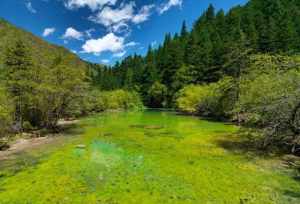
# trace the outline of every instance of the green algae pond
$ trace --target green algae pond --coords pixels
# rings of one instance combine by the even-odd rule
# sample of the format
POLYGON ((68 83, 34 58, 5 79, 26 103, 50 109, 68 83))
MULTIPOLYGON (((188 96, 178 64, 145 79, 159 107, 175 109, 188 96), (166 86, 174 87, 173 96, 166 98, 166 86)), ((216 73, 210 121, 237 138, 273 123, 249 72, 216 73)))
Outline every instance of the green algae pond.
POLYGON ((257 203, 265 204, 274 203, 300 203, 300 182, 293 171, 285 168, 275 158, 267 158, 230 148, 223 144, 237 139, 236 135, 238 130, 236 126, 228 124, 205 121, 195 117, 183 116, 170 112, 147 111, 137 112, 106 113, 91 117, 82 119, 76 127, 55 143, 42 146, 37 149, 27 151, 8 160, 0 161, 0 204, 129 204, 192 203, 198 204, 205 203, 226 203, 230 204, 257 203))

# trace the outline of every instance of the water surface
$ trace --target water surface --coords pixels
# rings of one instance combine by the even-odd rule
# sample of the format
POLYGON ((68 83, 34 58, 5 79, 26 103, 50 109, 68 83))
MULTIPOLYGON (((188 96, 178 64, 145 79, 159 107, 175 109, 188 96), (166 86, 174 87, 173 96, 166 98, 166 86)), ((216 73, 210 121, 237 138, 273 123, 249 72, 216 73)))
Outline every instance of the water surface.
POLYGON ((181 116, 168 112, 145 111, 147 112, 117 113, 107 113, 84 119, 80 122, 79 127, 82 131, 74 131, 73 136, 59 141, 59 144, 44 146, 36 150, 32 150, 18 156, 14 160, 2 162, 0 166, 0 204, 7 204, 117 204, 130 204, 191 203, 195 204, 204 203, 260 203, 264 204, 273 203, 300 203, 300 183, 292 177, 293 173, 280 167, 270 159, 265 159, 224 148, 219 141, 232 139, 238 130, 236 126, 202 120, 195 117, 181 116))

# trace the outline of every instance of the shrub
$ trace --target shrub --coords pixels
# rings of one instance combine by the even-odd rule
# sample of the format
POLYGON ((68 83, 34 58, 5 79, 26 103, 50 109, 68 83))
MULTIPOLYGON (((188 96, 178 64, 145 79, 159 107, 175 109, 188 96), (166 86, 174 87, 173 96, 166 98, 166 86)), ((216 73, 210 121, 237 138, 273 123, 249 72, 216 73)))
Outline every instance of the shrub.
POLYGON ((142 109, 143 105, 139 95, 138 96, 137 92, 131 91, 122 90, 106 91, 102 91, 94 89, 89 92, 86 98, 85 102, 82 107, 82 112, 86 114, 94 112, 95 113, 101 112, 107 110, 135 110, 142 109))
POLYGON ((235 86, 234 81, 231 77, 226 77, 216 83, 212 83, 208 85, 190 85, 185 87, 177 93, 176 106, 180 111, 192 114, 197 114, 203 116, 215 117, 220 119, 229 116, 234 106, 235 100, 235 86))
POLYGON ((247 74, 242 77, 239 102, 237 103, 236 112, 240 112, 243 116, 244 124, 264 128, 265 136, 264 146, 274 143, 291 143, 295 148, 295 144, 300 143, 297 137, 300 133, 300 83, 300 68, 293 58, 278 56, 259 55, 252 58, 252 64, 247 74))
POLYGON ((176 105, 179 110, 186 113, 195 114, 197 113, 199 105, 203 103, 207 97, 210 93, 209 88, 208 86, 192 85, 188 85, 179 91, 178 95, 177 93, 176 105))

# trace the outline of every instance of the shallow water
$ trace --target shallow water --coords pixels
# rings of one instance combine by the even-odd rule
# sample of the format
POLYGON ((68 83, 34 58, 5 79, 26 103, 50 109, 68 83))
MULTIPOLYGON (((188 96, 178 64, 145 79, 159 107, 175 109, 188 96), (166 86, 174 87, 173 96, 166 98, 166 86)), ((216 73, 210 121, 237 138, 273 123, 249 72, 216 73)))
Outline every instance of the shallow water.
POLYGON ((0 204, 7 204, 57 204, 92 204, 101 203, 106 204, 177 203, 263 203, 300 203, 300 183, 291 177, 293 172, 278 167, 269 159, 258 158, 224 148, 216 141, 225 140, 232 140, 238 128, 232 125, 205 121, 194 117, 180 116, 170 112, 146 111, 148 112, 118 113, 108 113, 81 120, 80 126, 84 131, 74 132, 72 137, 66 137, 55 144, 44 146, 36 150, 32 150, 18 156, 14 159, 0 163, 0 204))

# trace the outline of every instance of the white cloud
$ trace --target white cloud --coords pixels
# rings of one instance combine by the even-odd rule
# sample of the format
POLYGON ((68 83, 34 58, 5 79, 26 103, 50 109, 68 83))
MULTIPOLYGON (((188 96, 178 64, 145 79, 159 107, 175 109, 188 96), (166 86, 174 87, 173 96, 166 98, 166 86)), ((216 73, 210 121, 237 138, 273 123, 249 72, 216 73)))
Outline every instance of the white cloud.
POLYGON ((108 28, 109 31, 119 33, 130 32, 129 25, 127 24, 131 23, 138 24, 143 22, 149 19, 152 10, 155 6, 152 4, 143 6, 137 13, 135 10, 136 5, 133 1, 126 4, 121 4, 120 8, 115 8, 115 9, 108 6, 105 7, 101 10, 95 15, 89 17, 89 21, 90 20, 96 23, 101 24, 108 28))
POLYGON ((29 12, 33 13, 37 13, 37 12, 33 7, 31 2, 29 1, 25 3, 25 5, 29 12))
POLYGON ((108 7, 103 8, 96 16, 90 16, 92 17, 88 18, 94 22, 101 24, 105 26, 111 26, 118 23, 127 21, 133 18, 134 8, 134 3, 132 2, 128 3, 130 4, 126 4, 119 8, 115 9, 108 7))
POLYGON ((151 13, 151 10, 155 7, 152 3, 152 5, 147 5, 143 6, 139 12, 132 18, 132 22, 136 24, 138 24, 145 21, 150 17, 151 13))
POLYGON ((120 22, 116 24, 111 27, 111 31, 119 33, 130 33, 130 29, 128 25, 127 24, 123 22, 120 22))
POLYGON ((118 0, 65 0, 65 4, 64 2, 65 7, 69 9, 73 9, 85 7, 89 7, 92 11, 96 11, 94 10, 100 9, 105 5, 115 5, 117 1, 118 0))
POLYGON ((54 28, 45 28, 42 35, 44 36, 42 37, 46 37, 54 33, 56 29, 54 28))
POLYGON ((125 46, 124 44, 124 40, 126 40, 122 37, 119 37, 112 33, 110 33, 98 39, 93 39, 87 40, 83 46, 82 47, 84 53, 94 53, 99 54, 103 52, 107 51, 114 52, 112 53, 123 51, 125 46))
POLYGON ((63 35, 63 39, 71 39, 82 40, 83 35, 84 34, 71 27, 69 27, 68 29, 67 27, 65 34, 63 35))
POLYGON ((94 30, 96 29, 93 28, 89 29, 84 32, 87 37, 90 38, 92 37, 92 33, 96 31, 94 30))
POLYGON ((137 45, 139 44, 133 41, 130 42, 125 45, 127 47, 132 47, 137 45))
POLYGON ((77 54, 77 51, 75 50, 71 50, 72 53, 77 54))
POLYGON ((110 61, 107 59, 103 59, 100 61, 104 64, 109 64, 110 61))
POLYGON ((114 52, 113 57, 118 58, 119 58, 123 57, 126 53, 126 51, 122 51, 122 52, 115 53, 114 52))
POLYGON ((168 0, 168 2, 164 4, 159 8, 158 9, 159 14, 162 14, 167 11, 172 7, 177 6, 181 7, 183 2, 183 0, 168 0))

